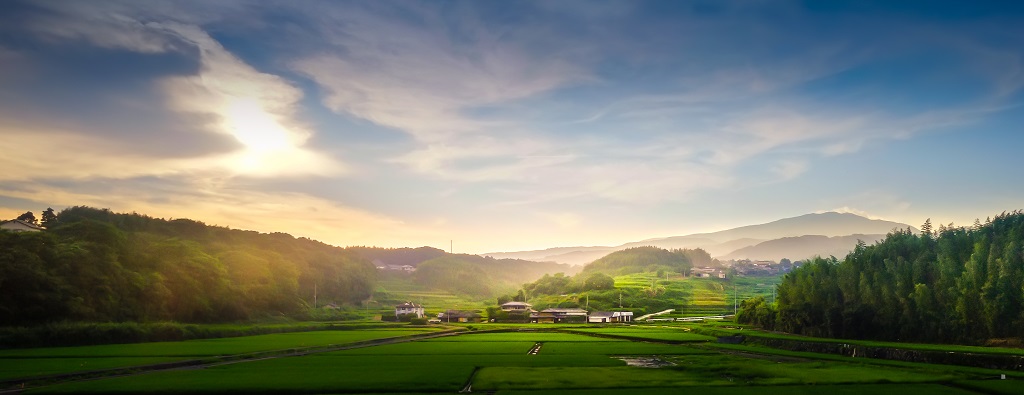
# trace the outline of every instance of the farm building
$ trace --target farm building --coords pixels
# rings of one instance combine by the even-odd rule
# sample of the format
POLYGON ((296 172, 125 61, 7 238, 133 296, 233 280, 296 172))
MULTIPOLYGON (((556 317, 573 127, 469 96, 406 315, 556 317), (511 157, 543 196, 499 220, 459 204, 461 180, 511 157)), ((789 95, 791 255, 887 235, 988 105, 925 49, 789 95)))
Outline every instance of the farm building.
POLYGON ((411 314, 416 316, 416 318, 423 318, 424 314, 424 310, 422 305, 419 305, 412 302, 407 302, 395 306, 395 313, 396 317, 400 317, 404 315, 409 315, 411 314))
POLYGON ((614 312, 594 312, 589 315, 588 320, 589 323, 601 323, 624 322, 631 322, 632 320, 633 313, 628 311, 616 311, 614 312))
POLYGON ((579 308, 549 308, 538 312, 531 313, 530 317, 532 322, 539 323, 582 323, 587 322, 587 311, 579 308))
POLYGON ((0 230, 15 232, 37 232, 43 230, 43 228, 31 223, 21 220, 15 219, 2 222, 0 222, 0 230))
POLYGON ((447 311, 438 314, 437 318, 443 322, 458 322, 462 323, 469 322, 481 322, 482 316, 479 312, 475 311, 445 310, 447 311))
POLYGON ((532 306, 529 303, 513 301, 505 303, 500 306, 501 310, 506 312, 519 311, 529 311, 532 306))

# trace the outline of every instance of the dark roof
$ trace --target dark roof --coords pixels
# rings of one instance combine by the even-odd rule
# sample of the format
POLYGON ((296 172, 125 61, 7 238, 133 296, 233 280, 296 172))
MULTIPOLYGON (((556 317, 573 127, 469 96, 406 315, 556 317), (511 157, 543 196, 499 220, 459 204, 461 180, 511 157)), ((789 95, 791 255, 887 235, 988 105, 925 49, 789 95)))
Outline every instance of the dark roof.
POLYGON ((398 305, 394 306, 397 308, 421 308, 422 306, 423 305, 419 305, 412 302, 405 302, 405 303, 398 305))
POLYGON ((599 311, 597 312, 590 313, 591 318, 592 317, 602 317, 609 318, 614 316, 614 312, 604 311, 599 311))
POLYGON ((528 303, 516 301, 511 301, 513 302, 508 302, 501 305, 502 307, 509 306, 519 306, 532 307, 532 305, 528 304, 528 303))

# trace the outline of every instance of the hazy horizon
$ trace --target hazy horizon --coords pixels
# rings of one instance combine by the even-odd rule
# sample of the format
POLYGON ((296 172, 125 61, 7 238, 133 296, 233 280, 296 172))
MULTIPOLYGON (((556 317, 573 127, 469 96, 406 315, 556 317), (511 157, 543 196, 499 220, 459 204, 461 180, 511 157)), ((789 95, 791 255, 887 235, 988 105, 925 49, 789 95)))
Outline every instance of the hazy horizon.
POLYGON ((917 226, 923 222, 964 224, 1022 207, 1024 68, 1024 4, 943 2, 629 2, 260 2, 12 1, 0 6, 0 220, 28 212, 82 205, 265 232, 280 231, 341 246, 432 247, 469 253, 534 250, 567 246, 611 246, 652 238, 718 231, 817 212, 838 211, 917 226))

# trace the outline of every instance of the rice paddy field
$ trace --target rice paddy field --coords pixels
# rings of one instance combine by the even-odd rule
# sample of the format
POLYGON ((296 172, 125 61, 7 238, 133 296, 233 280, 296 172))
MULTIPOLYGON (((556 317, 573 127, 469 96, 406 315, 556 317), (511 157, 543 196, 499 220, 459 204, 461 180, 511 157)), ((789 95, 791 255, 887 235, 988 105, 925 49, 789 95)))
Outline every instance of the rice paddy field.
POLYGON ((93 370, 172 361, 188 358, 213 358, 248 353, 297 348, 311 352, 275 354, 262 358, 240 359, 146 372, 119 371, 117 377, 93 377, 89 380, 28 380, 23 393, 246 393, 343 394, 366 393, 389 394, 445 393, 548 394, 616 394, 697 391, 702 394, 748 393, 771 394, 854 393, 949 394, 1003 394, 1024 393, 1024 383, 1017 372, 1010 372, 1006 381, 997 379, 1002 372, 986 369, 877 360, 775 350, 769 348, 716 344, 716 338, 693 333, 686 328, 655 326, 543 326, 542 331, 528 326, 497 331, 481 330, 439 334, 437 329, 418 328, 324 331, 177 342, 10 350, 0 350, 0 378, 8 387, 21 390, 18 378, 75 371, 78 364, 93 370), (385 342, 366 342, 373 339, 389 339, 385 342))

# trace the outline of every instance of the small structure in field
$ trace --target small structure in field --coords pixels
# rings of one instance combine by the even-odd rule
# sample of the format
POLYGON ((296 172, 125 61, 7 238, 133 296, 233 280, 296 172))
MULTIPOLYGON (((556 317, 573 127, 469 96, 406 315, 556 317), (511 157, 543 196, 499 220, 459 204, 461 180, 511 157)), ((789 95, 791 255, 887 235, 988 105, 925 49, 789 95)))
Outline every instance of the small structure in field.
POLYGON ((482 315, 477 311, 447 310, 438 314, 437 318, 442 322, 458 322, 462 323, 473 322, 482 322, 482 315))
POLYGON ((579 308, 549 308, 538 312, 531 313, 530 317, 533 323, 582 323, 587 322, 587 311, 579 308))
POLYGON ((594 312, 589 315, 588 320, 589 323, 602 323, 625 322, 631 322, 633 317, 633 313, 628 311, 610 311, 608 312, 594 312))
POLYGON ((401 317, 405 315, 415 315, 415 318, 424 318, 424 310, 422 305, 419 305, 412 302, 406 302, 395 306, 395 313, 396 317, 401 317))

